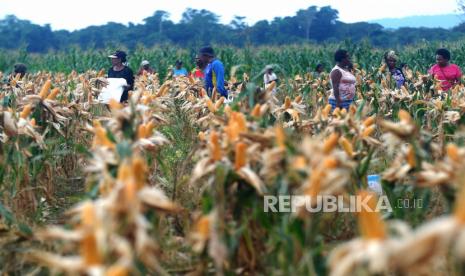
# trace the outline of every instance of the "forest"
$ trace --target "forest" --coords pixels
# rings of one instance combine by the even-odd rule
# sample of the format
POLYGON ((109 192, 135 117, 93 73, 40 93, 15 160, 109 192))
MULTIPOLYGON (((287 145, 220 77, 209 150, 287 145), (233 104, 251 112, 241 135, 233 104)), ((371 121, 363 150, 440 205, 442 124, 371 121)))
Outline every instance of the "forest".
POLYGON ((0 21, 0 49, 13 49, 24 48, 27 52, 42 53, 52 50, 66 50, 70 47, 78 47, 82 49, 100 49, 117 45, 132 49, 138 46, 150 47, 162 44, 173 44, 183 47, 190 47, 209 44, 231 45, 236 47, 253 46, 316 43, 333 43, 347 40, 355 43, 366 40, 374 46, 383 48, 410 45, 423 41, 452 41, 465 37, 465 24, 461 24, 451 29, 433 28, 401 28, 394 30, 386 29, 378 24, 360 22, 348 24, 338 20, 338 11, 329 6, 321 7, 311 6, 306 9, 298 10, 293 16, 277 17, 270 21, 266 20, 261 20, 252 25, 246 24, 245 17, 237 16, 228 24, 221 24, 219 15, 204 9, 200 10, 188 8, 183 12, 181 21, 176 23, 171 20, 168 12, 159 10, 155 11, 152 16, 145 18, 142 24, 124 24, 112 22, 99 26, 90 26, 86 28, 74 31, 60 30, 53 30, 49 24, 41 26, 27 20, 23 20, 13 15, 8 15, 0 21))

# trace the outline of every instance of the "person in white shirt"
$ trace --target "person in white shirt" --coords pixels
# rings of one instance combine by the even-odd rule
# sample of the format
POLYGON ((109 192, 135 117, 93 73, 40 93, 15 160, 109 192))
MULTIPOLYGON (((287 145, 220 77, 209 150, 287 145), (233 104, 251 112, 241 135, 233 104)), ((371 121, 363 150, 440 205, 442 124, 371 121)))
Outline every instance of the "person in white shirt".
MULTIPOLYGON (((272 66, 268 65, 265 68, 264 80, 264 84, 265 90, 269 84, 270 85, 273 81, 277 81, 277 77, 273 70, 272 66)), ((276 93, 276 88, 273 88, 272 92, 273 94, 276 93)))

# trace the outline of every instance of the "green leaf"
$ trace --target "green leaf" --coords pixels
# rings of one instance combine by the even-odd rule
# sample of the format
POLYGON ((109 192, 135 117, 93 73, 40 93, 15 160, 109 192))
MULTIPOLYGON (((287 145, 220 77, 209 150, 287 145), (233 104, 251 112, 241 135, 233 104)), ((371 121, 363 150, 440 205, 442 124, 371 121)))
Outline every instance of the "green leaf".
POLYGON ((5 206, 0 203, 0 215, 5 221, 7 225, 10 225, 15 222, 15 219, 12 213, 8 210, 7 210, 5 206))

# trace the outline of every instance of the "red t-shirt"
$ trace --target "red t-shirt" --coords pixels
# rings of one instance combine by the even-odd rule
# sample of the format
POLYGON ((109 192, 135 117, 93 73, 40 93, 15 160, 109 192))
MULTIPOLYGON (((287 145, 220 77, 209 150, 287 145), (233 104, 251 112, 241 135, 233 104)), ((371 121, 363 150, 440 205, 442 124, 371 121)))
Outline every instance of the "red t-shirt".
POLYGON ((191 72, 191 74, 194 78, 198 78, 203 79, 205 78, 205 75, 203 71, 197 68, 195 69, 191 72))
POLYGON ((430 68, 431 69, 427 72, 437 79, 441 81, 441 87, 443 91, 449 90, 456 82, 461 79, 462 73, 460 67, 454 64, 449 64, 444 67, 440 67, 437 63, 430 68))

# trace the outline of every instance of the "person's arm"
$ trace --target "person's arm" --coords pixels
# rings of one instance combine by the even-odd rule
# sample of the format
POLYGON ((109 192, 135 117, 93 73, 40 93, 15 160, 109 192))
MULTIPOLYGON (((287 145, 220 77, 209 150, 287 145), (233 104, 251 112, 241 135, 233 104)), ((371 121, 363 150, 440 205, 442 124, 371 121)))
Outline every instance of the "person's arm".
POLYGON ((333 93, 336 101, 336 107, 341 107, 341 101, 340 97, 339 88, 340 81, 342 77, 342 73, 338 70, 334 70, 330 75, 333 89, 333 93))
POLYGON ((227 92, 224 86, 224 68, 221 63, 218 62, 214 64, 213 69, 214 72, 216 77, 216 88, 217 90, 222 96, 227 97, 227 92))
POLYGON ((128 74, 127 78, 128 86, 128 90, 133 90, 134 82, 134 75, 131 69, 128 66, 127 74, 128 74))
POLYGON ((462 83, 461 82, 462 73, 460 68, 457 64, 456 67, 456 71, 457 69, 456 76, 456 83, 458 84, 462 83))

